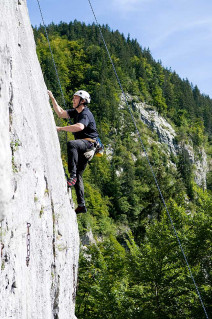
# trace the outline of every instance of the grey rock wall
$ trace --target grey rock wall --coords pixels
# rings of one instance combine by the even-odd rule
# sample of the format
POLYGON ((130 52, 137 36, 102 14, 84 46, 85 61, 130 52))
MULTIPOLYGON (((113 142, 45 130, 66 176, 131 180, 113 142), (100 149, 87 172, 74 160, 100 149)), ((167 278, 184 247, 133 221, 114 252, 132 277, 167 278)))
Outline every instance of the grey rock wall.
POLYGON ((12 318, 17 319, 51 318, 74 319, 76 286, 77 279, 79 248, 79 237, 76 216, 70 204, 70 199, 66 186, 60 153, 60 147, 51 108, 48 101, 47 90, 36 54, 36 50, 27 8, 26 0, 2 0, 0 14, 0 219, 1 223, 0 236, 1 249, 0 260, 0 319, 12 318), (29 265, 26 264, 27 250, 28 245, 29 265))
MULTIPOLYGON (((143 123, 145 123, 152 131, 156 132, 158 137, 159 143, 161 143, 161 147, 168 146, 167 150, 169 154, 173 153, 176 157, 181 151, 187 157, 194 168, 194 180, 197 184, 205 189, 207 188, 206 179, 206 175, 209 169, 207 162, 207 156, 205 151, 203 147, 199 147, 198 151, 195 152, 191 141, 189 144, 184 142, 177 144, 176 141, 176 133, 173 127, 168 123, 166 119, 159 115, 159 113, 152 107, 143 102, 139 103, 134 102, 133 105, 138 112, 143 123)), ((127 98, 130 104, 134 98, 131 95, 127 94, 127 98)), ((120 108, 123 108, 124 99, 121 95, 121 101, 120 108)))
POLYGON ((144 103, 135 103, 135 106, 140 114, 141 119, 149 128, 157 133, 159 140, 160 143, 165 143, 168 147, 169 152, 171 152, 175 155, 177 154, 178 148, 178 147, 175 141, 176 135, 176 133, 172 126, 161 116, 159 114, 156 110, 153 109, 149 106, 144 103))
POLYGON ((207 161, 207 155, 204 148, 199 146, 198 151, 194 152, 194 150, 192 146, 188 144, 182 143, 180 147, 183 153, 183 156, 188 159, 190 163, 194 166, 194 179, 195 183, 204 189, 208 188, 207 187, 206 176, 209 169, 207 161))
POLYGON ((135 104, 140 114, 142 120, 149 128, 157 133, 160 143, 163 143, 168 146, 168 150, 175 155, 179 155, 179 152, 183 152, 189 159, 190 163, 194 165, 194 180, 197 185, 205 189, 207 188, 206 179, 206 175, 208 170, 207 161, 207 156, 205 152, 204 148, 199 148, 196 155, 192 144, 180 143, 179 146, 176 142, 176 133, 174 129, 163 117, 159 115, 157 111, 153 110, 144 103, 135 104))

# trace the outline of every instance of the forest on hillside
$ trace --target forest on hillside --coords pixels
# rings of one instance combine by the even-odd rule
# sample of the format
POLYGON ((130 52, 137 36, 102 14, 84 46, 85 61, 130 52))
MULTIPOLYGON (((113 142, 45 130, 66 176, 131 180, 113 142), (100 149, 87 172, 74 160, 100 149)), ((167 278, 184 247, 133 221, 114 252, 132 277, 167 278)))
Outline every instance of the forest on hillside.
MULTIPOLYGON (((88 213, 78 216, 78 222, 81 238, 91 230, 96 243, 81 247, 78 290, 76 304, 76 315, 78 319, 138 319, 162 319, 169 318, 204 319, 204 313, 165 209, 161 200, 146 159, 142 154, 135 130, 127 109, 120 107, 121 92, 100 36, 97 25, 88 25, 75 21, 68 23, 52 24, 48 25, 48 33, 68 109, 72 107, 72 94, 79 89, 85 89, 91 94, 92 102, 89 107, 95 116, 99 133, 106 149, 103 158, 94 158, 84 174, 86 203, 88 207, 88 213)), ((164 67, 160 61, 155 61, 149 49, 142 48, 136 40, 126 37, 118 31, 113 31, 106 25, 101 28, 124 89, 132 98, 132 102, 144 102, 156 109, 175 129, 177 133, 176 143, 191 143, 196 152, 203 148, 206 150, 209 162, 212 157, 212 101, 208 96, 201 94, 197 86, 193 86, 188 79, 182 79, 173 71, 164 67)), ((212 298, 211 248, 212 176, 210 170, 207 175, 207 191, 194 183, 194 166, 180 154, 176 156, 167 154, 157 141, 157 135, 140 121, 137 112, 132 106, 132 110, 150 160, 175 226, 208 313, 212 312, 211 302, 212 298)), ((44 29, 42 25, 34 30, 38 56, 48 89, 52 91, 59 103, 63 107, 60 91, 44 29)), ((64 167, 67 169, 66 154, 66 133, 59 133, 64 167)), ((65 120, 55 118, 57 125, 66 125, 65 120)), ((74 138, 68 133, 68 139, 74 138)))

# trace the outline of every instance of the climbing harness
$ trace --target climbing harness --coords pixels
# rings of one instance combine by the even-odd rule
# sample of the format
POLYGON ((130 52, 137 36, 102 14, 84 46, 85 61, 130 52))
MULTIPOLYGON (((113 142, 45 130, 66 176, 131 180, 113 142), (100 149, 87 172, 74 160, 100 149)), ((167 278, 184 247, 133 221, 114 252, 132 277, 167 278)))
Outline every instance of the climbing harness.
POLYGON ((103 156, 104 148, 104 147, 99 137, 98 137, 94 140, 93 140, 89 138, 85 138, 85 140, 87 140, 91 142, 92 143, 93 143, 92 147, 86 150, 86 153, 85 151, 84 156, 89 160, 87 161, 91 161, 94 155, 98 157, 99 157, 103 156))
POLYGON ((92 153, 90 154, 94 155, 98 157, 101 157, 103 155, 104 151, 104 146, 99 137, 98 137, 94 139, 88 138, 84 138, 84 140, 87 140, 94 144, 93 145, 91 149, 87 150, 84 154, 86 158, 90 157, 90 155, 86 155, 92 153))
POLYGON ((98 137, 97 136, 96 143, 96 147, 95 156, 99 157, 103 156, 104 151, 104 147, 103 143, 102 143, 100 138, 98 137))
MULTIPOLYGON (((116 78, 123 95, 125 102, 130 114, 133 123, 141 145, 145 155, 151 171, 153 177, 159 193, 161 199, 166 211, 173 229, 175 235, 181 251, 185 261, 190 274, 192 280, 197 292, 200 301, 205 314, 206 318, 209 319, 207 312, 205 307, 200 293, 194 278, 190 267, 186 256, 180 240, 179 238, 169 211, 162 193, 158 182, 152 166, 150 162, 149 157, 146 150, 144 145, 139 131, 134 117, 130 107, 128 103, 127 98, 118 75, 114 64, 110 53, 103 35, 101 27, 97 19, 92 5, 90 0, 88 0, 89 4, 95 20, 98 28, 105 47, 110 61, 112 65, 116 78)), ((49 39, 46 27, 44 21, 40 4, 39 0, 37 0, 46 35, 46 36, 49 46, 57 77, 58 82, 60 86, 62 96, 63 96, 64 101, 64 105, 65 105, 65 101, 62 89, 57 70, 53 55, 51 48, 49 39)))
POLYGON ((90 0, 88 0, 90 7, 97 25, 104 44, 107 52, 114 71, 117 80, 123 95, 126 104, 130 114, 136 130, 141 145, 146 157, 153 176, 156 185, 160 195, 162 201, 169 218, 180 248, 187 266, 191 277, 197 292, 200 301, 204 311, 206 318, 209 319, 207 312, 202 299, 198 288, 194 278, 190 267, 185 254, 180 240, 177 233, 173 222, 167 206, 162 193, 158 182, 152 166, 149 159, 147 152, 144 145, 134 117, 130 107, 128 103, 127 98, 118 75, 110 53, 103 35, 101 27, 97 19, 92 5, 90 0))
POLYGON ((27 267, 29 266, 30 256, 30 233, 29 228, 30 230, 31 224, 29 223, 27 223, 27 239, 26 237, 27 241, 27 252, 26 263, 27 267))

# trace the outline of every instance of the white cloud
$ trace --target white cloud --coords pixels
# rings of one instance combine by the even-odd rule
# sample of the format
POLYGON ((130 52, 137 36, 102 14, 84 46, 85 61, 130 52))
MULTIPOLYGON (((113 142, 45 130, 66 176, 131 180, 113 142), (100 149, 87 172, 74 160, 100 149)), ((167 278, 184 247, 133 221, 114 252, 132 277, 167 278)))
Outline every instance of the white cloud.
MULTIPOLYGON (((204 19, 206 20, 192 21, 185 24, 174 26, 169 26, 169 30, 167 27, 168 30, 164 30, 162 31, 160 36, 155 37, 151 44, 151 49, 154 49, 160 46, 161 46, 167 41, 178 34, 178 35, 184 33, 183 38, 187 33, 189 37, 189 32, 193 31, 193 36, 194 36, 191 40, 195 42, 196 42, 195 37, 195 33, 198 34, 200 30, 204 27, 208 32, 206 34, 206 31, 203 38, 202 36, 202 39, 209 38, 211 37, 211 19, 204 19)), ((160 26, 165 29, 166 29, 166 24, 160 26)), ((199 41, 201 41, 200 37, 199 41)))

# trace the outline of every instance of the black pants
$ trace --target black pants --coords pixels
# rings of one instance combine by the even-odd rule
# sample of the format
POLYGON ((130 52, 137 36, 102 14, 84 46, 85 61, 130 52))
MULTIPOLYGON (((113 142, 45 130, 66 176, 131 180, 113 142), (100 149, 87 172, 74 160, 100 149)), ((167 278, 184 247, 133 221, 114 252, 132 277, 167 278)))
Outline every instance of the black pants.
POLYGON ((84 194, 84 188, 82 175, 87 165, 88 161, 88 160, 84 155, 85 152, 92 147, 92 143, 86 140, 83 140, 79 139, 77 140, 73 140, 68 142, 67 144, 68 164, 68 168, 70 175, 71 176, 75 176, 77 177, 77 181, 75 185, 75 187, 77 198, 78 205, 85 205, 84 194))

